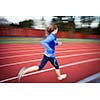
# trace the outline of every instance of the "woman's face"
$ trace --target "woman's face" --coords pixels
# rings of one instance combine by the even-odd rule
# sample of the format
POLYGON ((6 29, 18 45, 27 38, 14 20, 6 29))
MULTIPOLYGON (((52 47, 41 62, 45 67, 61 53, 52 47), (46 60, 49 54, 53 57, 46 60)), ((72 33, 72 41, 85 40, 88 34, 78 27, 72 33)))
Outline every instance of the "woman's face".
POLYGON ((56 35, 58 33, 58 28, 53 31, 56 35))

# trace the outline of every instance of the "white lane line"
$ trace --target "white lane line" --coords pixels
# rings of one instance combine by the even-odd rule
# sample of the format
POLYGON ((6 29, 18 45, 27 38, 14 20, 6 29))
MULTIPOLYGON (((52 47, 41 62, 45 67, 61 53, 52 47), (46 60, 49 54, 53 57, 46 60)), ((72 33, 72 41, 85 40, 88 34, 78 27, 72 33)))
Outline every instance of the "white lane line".
POLYGON ((14 51, 6 51, 0 52, 0 54, 6 54, 17 53, 26 52, 30 52, 33 51, 31 52, 40 51, 45 50, 43 49, 36 50, 35 48, 32 50, 26 50, 14 51))
MULTIPOLYGON (((18 47, 20 48, 10 47, 6 49, 4 49, 0 48, 0 51, 8 51, 9 50, 14 51, 27 49, 28 51, 28 48, 32 50, 34 50, 34 48, 37 49, 43 49, 43 47, 41 46, 35 47, 37 46, 33 46, 29 47, 20 47, 22 48, 18 47)), ((63 48, 65 47, 61 47, 59 48, 63 48)), ((58 47, 57 46, 57 48, 58 48, 58 47)))
POLYGON ((100 72, 98 73, 97 73, 86 78, 77 82, 78 83, 87 83, 95 79, 100 78, 100 72))
MULTIPOLYGON (((34 59, 36 60, 23 61, 21 62, 11 63, 0 65, 0 69, 2 67, 7 67, 13 65, 23 64, 32 62, 41 61, 41 59, 34 59)), ((90 52, 88 53, 84 53, 78 54, 74 54, 62 56, 58 56, 55 58, 64 58, 77 56, 89 55, 94 54, 100 54, 100 52, 90 52)))
MULTIPOLYGON (((32 52, 36 51, 40 51, 44 50, 44 48, 40 49, 37 49, 35 48, 31 50, 25 50, 13 51, 1 51, 0 54, 7 54, 14 53, 27 52, 31 52, 32 50, 32 52)), ((82 49, 96 49, 94 48, 56 48, 56 50, 76 50, 79 49, 77 50, 82 49)), ((99 49, 100 49, 100 48, 99 47, 99 49)))
MULTIPOLYGON (((80 61, 67 64, 60 66, 60 68, 69 67, 75 65, 86 63, 100 60, 100 58, 92 58, 94 59, 89 59, 80 61)), ((23 76, 25 77, 31 75, 37 74, 49 71, 56 69, 54 68, 55 67, 51 68, 39 71, 30 73, 23 76)), ((0 83, 13 80, 18 78, 18 76, 16 76, 11 78, 5 79, 0 81, 0 83)))
POLYGON ((13 51, 22 50, 26 49, 27 51, 27 48, 31 49, 31 50, 35 48, 38 49, 42 49, 44 47, 38 47, 38 48, 34 46, 32 47, 24 47, 18 48, 10 47, 7 49, 1 49, 0 47, 0 51, 5 51, 5 52, 10 50, 13 51))
MULTIPOLYGON (((38 46, 34 46, 34 44, 31 46, 24 46, 23 48, 23 45, 19 47, 9 46, 9 47, 5 48, 1 47, 0 46, 0 50, 4 50, 2 51, 7 50, 9 50, 9 48, 10 47, 12 51, 13 50, 18 50, 28 48, 33 48, 31 49, 35 48, 38 49, 43 48, 41 44, 38 46)), ((60 48, 64 48, 66 45, 66 44, 62 44, 64 45, 60 46, 60 48)), ((67 44, 68 47, 68 49, 70 45, 67 44)), ((84 47, 87 48, 89 47, 84 47)), ((75 46, 74 45, 74 47, 75 47, 75 46)), ((82 47, 82 46, 81 45, 81 47, 82 47)))
MULTIPOLYGON (((42 54, 44 53, 32 53, 30 54, 26 54, 18 55, 10 56, 0 57, 0 59, 12 58, 17 57, 32 56, 35 55, 33 56, 42 54)), ((61 51, 57 51, 56 53, 71 52, 80 51, 87 51, 86 49, 81 49, 83 50, 73 50, 61 51)), ((89 49, 88 51, 92 50, 100 50, 100 49, 89 49)))
MULTIPOLYGON (((45 49, 43 48, 42 46, 40 50, 40 48, 35 48, 35 47, 27 49, 29 48, 27 46, 26 50, 19 49, 21 51, 14 50, 10 50, 9 48, 9 51, 3 51, 5 50, 0 51, 2 53, 13 53, 20 52, 22 51, 21 50, 25 52, 30 51, 40 51, 45 49), (30 50, 29 51, 29 49, 30 49, 30 50)), ((58 50, 67 49, 69 48, 56 48, 58 50)), ((76 49, 77 49, 77 48, 76 47, 76 49)))

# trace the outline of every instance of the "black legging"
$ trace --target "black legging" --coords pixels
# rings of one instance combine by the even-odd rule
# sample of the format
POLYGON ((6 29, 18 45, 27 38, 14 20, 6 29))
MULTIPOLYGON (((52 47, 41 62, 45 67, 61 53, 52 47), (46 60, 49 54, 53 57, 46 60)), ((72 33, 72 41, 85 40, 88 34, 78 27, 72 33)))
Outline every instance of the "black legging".
POLYGON ((48 57, 45 55, 44 55, 40 65, 39 66, 39 70, 41 70, 49 60, 53 66, 57 69, 59 69, 59 66, 57 61, 55 57, 48 57))

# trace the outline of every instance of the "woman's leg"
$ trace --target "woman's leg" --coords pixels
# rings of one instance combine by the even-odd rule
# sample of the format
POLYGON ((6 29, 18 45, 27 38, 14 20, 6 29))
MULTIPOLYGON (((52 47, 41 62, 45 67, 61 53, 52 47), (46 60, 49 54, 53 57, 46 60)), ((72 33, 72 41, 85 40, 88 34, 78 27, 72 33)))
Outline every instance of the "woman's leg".
POLYGON ((62 74, 61 73, 60 69, 55 69, 55 71, 58 77, 62 74))
POLYGON ((44 66, 45 66, 48 61, 48 58, 45 54, 44 56, 38 68, 40 68, 37 70, 42 70, 44 66))
POLYGON ((55 67, 55 71, 57 75, 58 79, 58 80, 62 80, 62 79, 66 78, 67 75, 65 74, 61 74, 61 72, 57 61, 55 57, 49 57, 49 60, 54 67, 55 67))
POLYGON ((42 70, 43 66, 44 67, 48 60, 48 59, 44 54, 44 56, 39 66, 34 66, 27 68, 24 67, 19 71, 18 76, 19 81, 20 80, 24 74, 28 73, 33 71, 42 70))
POLYGON ((31 67, 30 67, 26 69, 25 68, 24 74, 34 71, 35 71, 39 70, 39 66, 33 66, 31 67))
POLYGON ((55 68, 56 73, 58 77, 61 75, 61 74, 58 63, 55 57, 49 57, 49 60, 51 63, 55 68))
POLYGON ((27 73, 34 71, 40 70, 44 67, 48 60, 46 56, 44 55, 42 60, 39 66, 34 66, 27 68, 24 72, 24 74, 27 73))

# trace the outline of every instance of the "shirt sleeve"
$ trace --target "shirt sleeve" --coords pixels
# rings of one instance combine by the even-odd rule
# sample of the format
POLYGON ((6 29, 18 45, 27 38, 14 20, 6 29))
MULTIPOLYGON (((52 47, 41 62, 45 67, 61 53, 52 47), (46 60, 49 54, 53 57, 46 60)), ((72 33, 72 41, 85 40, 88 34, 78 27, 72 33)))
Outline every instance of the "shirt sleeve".
POLYGON ((55 39, 55 38, 51 33, 47 38, 42 41, 41 43, 47 50, 51 51, 54 50, 50 48, 49 43, 55 39))
POLYGON ((59 42, 55 41, 55 45, 58 45, 58 43, 59 42))

